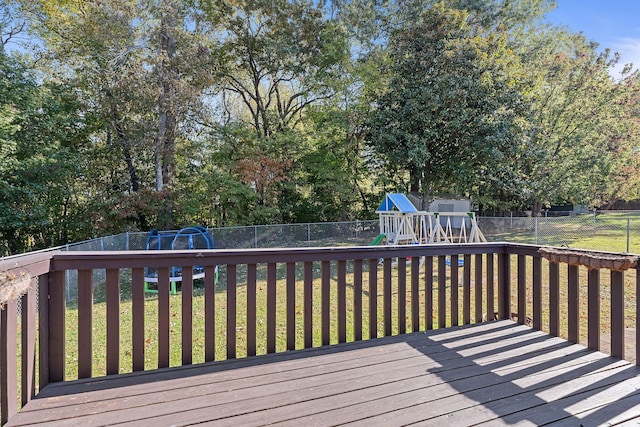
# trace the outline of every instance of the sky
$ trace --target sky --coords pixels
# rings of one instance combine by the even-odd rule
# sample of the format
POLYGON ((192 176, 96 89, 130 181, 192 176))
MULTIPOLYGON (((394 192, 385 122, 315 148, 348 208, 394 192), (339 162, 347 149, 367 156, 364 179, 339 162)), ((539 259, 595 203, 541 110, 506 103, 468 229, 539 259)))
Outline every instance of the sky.
POLYGON ((548 15, 547 20, 556 25, 567 26, 570 30, 583 33, 588 39, 599 43, 600 48, 609 48, 613 51, 621 54, 621 64, 633 62, 637 69, 640 65, 640 0, 557 0, 558 7, 548 15))

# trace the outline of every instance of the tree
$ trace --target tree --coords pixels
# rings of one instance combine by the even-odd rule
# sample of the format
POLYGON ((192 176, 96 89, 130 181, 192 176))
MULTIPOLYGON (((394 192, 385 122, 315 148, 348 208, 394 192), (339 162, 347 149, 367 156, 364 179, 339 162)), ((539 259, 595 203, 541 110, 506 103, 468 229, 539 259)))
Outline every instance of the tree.
POLYGON ((626 91, 623 85, 617 84, 608 72, 618 60, 607 50, 597 54, 595 45, 587 42, 583 35, 567 34, 564 30, 552 29, 546 32, 539 32, 531 42, 528 52, 523 52, 528 70, 536 84, 531 86, 532 112, 528 136, 522 143, 516 165, 519 178, 518 185, 514 190, 525 207, 531 209, 536 215, 545 206, 555 203, 592 203, 606 181, 612 179, 617 159, 627 150, 618 134, 622 115, 622 98, 626 91))
POLYGON ((0 253, 18 253, 28 250, 55 246, 84 238, 90 227, 83 212, 84 202, 80 196, 81 180, 81 167, 85 162, 82 151, 93 128, 91 115, 81 115, 82 105, 66 87, 49 83, 38 85, 31 71, 17 60, 0 53, 0 253))
MULTIPOLYGON (((242 0, 231 4, 225 13, 228 18, 220 27, 221 37, 219 50, 224 56, 216 74, 226 110, 238 120, 249 119, 248 123, 260 138, 268 138, 277 132, 294 128, 300 120, 305 109, 321 100, 330 98, 335 92, 334 85, 339 79, 338 66, 347 56, 345 37, 334 23, 324 18, 321 4, 304 0, 276 0, 264 1, 242 0), (240 103, 245 111, 238 116, 232 109, 240 103)), ((210 21, 217 22, 220 11, 216 10, 208 13, 210 21)))
MULTIPOLYGON (((173 192, 177 145, 184 141, 189 113, 195 109, 204 88, 211 84, 210 59, 196 33, 188 30, 189 9, 180 1, 158 2, 148 0, 142 2, 111 0, 100 2, 69 2, 65 0, 43 0, 35 2, 25 0, 21 2, 35 23, 34 28, 43 40, 53 77, 70 82, 82 93, 91 109, 103 119, 103 133, 96 138, 96 149, 102 144, 110 148, 106 152, 119 157, 109 166, 111 181, 99 180, 104 186, 100 191, 116 192, 120 199, 140 200, 139 192, 145 192, 144 199, 155 198, 158 203, 148 200, 147 206, 156 205, 159 210, 151 213, 144 208, 135 215, 138 229, 148 229, 151 223, 160 228, 173 228, 173 192)), ((104 199, 114 202, 111 194, 104 199)))
MULTIPOLYGON (((451 190, 464 194, 474 185, 482 166, 506 164, 510 160, 521 130, 518 124, 527 107, 518 90, 520 65, 517 58, 506 47, 506 39, 500 33, 485 33, 479 28, 472 28, 468 22, 469 15, 463 11, 447 9, 441 2, 425 11, 418 21, 394 32, 389 40, 391 63, 389 70, 390 78, 388 88, 377 100, 377 109, 369 120, 368 141, 375 150, 382 155, 388 164, 409 171, 410 191, 420 191, 423 195, 422 208, 426 210, 433 192, 451 190)), ((484 168, 483 173, 492 174, 492 169, 484 168)))

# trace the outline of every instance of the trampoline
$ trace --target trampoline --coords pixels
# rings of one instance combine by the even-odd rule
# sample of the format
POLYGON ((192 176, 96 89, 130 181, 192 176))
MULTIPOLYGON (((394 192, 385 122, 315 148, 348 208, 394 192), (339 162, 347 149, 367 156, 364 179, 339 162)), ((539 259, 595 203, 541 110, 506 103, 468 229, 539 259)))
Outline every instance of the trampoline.
MULTIPOLYGON (((213 237, 206 228, 200 226, 183 228, 178 231, 159 231, 155 229, 150 232, 147 238, 146 245, 146 250, 185 250, 214 249, 214 241, 213 237)), ((145 269, 145 291, 149 293, 157 293, 158 272, 156 267, 150 267, 145 269), (149 284, 154 284, 151 288, 149 284)), ((177 294, 177 283, 182 282, 182 267, 171 266, 170 271, 170 294, 177 294)), ((193 266, 193 280, 204 278, 205 272, 204 266, 193 266)), ((218 269, 216 265, 214 280, 216 284, 218 277, 218 269)))

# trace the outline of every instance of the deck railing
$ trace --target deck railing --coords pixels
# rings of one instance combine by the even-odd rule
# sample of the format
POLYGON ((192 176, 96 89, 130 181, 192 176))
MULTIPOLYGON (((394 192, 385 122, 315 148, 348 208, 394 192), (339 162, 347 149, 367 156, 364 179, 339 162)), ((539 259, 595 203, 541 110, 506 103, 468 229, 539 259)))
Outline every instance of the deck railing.
MULTIPOLYGON (((50 382, 138 371, 314 347, 397 334, 509 318, 598 350, 603 336, 610 334, 610 353, 616 357, 625 358, 625 327, 638 329, 638 292, 640 284, 633 262, 623 267, 602 268, 603 263, 581 267, 581 260, 543 257, 538 246, 501 243, 484 244, 203 251, 63 252, 44 253, 1 261, 0 273, 28 274, 30 286, 23 296, 10 299, 0 311, 0 418, 3 424, 50 382), (145 268, 158 269, 157 294, 145 293, 145 268), (181 293, 170 294, 170 267, 182 267, 181 293), (69 302, 66 293, 70 277, 77 278, 77 300, 69 302), (192 281, 194 265, 204 269, 204 279, 192 281), (627 278, 635 281, 625 284, 624 269, 631 266, 627 278)), ((592 253, 590 259, 605 259, 608 255, 592 253)), ((634 359, 640 360, 636 345, 634 359)))

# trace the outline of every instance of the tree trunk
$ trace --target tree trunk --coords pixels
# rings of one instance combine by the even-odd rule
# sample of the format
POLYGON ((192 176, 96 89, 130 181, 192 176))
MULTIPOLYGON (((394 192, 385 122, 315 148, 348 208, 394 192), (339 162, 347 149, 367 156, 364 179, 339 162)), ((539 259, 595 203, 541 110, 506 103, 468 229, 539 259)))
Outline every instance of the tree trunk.
POLYGON ((423 193, 422 198, 421 211, 429 211, 429 204, 430 206, 432 192, 430 176, 431 174, 431 168, 429 164, 427 164, 424 169, 422 173, 421 181, 423 193))
MULTIPOLYGON (((174 176, 175 148, 176 108, 176 86, 175 82, 177 74, 174 62, 176 51, 176 41, 171 31, 176 27, 176 17, 179 13, 177 4, 172 2, 162 16, 160 26, 160 44, 157 69, 158 77, 158 126, 155 146, 156 190, 160 192, 172 188, 174 176)), ((169 195, 165 195, 163 208, 159 215, 159 226, 163 228, 173 228, 173 200, 169 195)))
POLYGON ((535 217, 539 215, 542 209, 542 202, 538 201, 540 200, 536 200, 532 202, 531 209, 532 213, 532 217, 535 217))
POLYGON ((409 191, 413 193, 419 193, 420 189, 421 173, 415 166, 411 165, 409 168, 410 180, 409 185, 410 183, 409 191))

